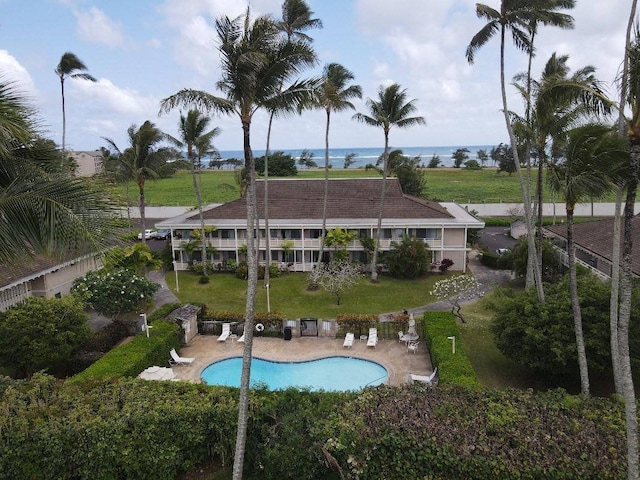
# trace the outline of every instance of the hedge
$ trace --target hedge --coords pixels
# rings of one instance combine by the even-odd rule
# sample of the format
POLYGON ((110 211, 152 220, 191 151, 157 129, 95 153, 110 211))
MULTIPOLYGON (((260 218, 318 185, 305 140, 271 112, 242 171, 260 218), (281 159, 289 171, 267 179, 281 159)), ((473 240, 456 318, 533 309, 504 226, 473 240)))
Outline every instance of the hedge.
MULTIPOLYGON (((581 399, 558 389, 541 394, 526 390, 476 390, 450 385, 431 388, 418 383, 399 387, 383 386, 365 389, 362 393, 327 393, 290 390, 271 392, 261 389, 251 390, 245 462, 245 478, 304 480, 338 478, 329 465, 340 469, 344 479, 393 480, 432 478, 551 480, 587 478, 603 480, 626 478, 626 460, 624 407, 620 402, 599 398, 581 399)), ((129 479, 173 479, 205 462, 232 462, 237 416, 238 389, 174 382, 156 382, 132 379, 61 382, 39 373, 28 381, 0 380, 0 480, 24 478, 67 478, 76 480, 129 479)))
POLYGON ((426 339, 433 364, 438 367, 439 384, 453 384, 475 388, 481 387, 474 370, 464 351, 464 346, 456 322, 455 316, 449 312, 425 312, 424 316, 426 339), (452 341, 447 338, 454 335, 456 344, 456 353, 452 354, 452 341))
POLYGON ((129 342, 121 345, 111 350, 81 373, 73 377, 74 380, 81 380, 89 378, 108 378, 135 377, 146 368, 153 365, 166 365, 169 359, 169 351, 173 348, 180 349, 181 328, 176 324, 164 321, 155 321, 149 331, 150 337, 146 338, 146 333, 139 333, 129 342))

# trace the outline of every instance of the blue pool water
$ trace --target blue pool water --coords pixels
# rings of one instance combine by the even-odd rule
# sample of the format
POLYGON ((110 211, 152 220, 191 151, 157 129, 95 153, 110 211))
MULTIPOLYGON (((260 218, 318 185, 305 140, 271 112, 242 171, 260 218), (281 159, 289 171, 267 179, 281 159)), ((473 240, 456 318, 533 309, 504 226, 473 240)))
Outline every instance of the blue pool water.
MULTIPOLYGON (((250 385, 254 386, 259 383, 264 384, 271 390, 285 389, 290 387, 307 388, 313 391, 323 390, 328 391, 342 391, 359 390, 367 386, 375 386, 386 382, 388 378, 388 371, 376 362, 349 357, 329 357, 318 360, 301 362, 275 362, 256 358, 252 360, 250 385)), ((233 357, 212 364, 205 368, 201 375, 203 382, 209 385, 219 385, 239 387, 242 367, 242 357, 233 357)))

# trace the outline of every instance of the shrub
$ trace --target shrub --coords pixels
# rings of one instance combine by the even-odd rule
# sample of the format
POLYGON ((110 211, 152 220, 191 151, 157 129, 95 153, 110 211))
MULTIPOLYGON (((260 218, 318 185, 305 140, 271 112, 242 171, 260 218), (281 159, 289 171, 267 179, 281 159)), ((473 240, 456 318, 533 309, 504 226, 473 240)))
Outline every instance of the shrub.
POLYGON ((391 250, 385 253, 383 260, 392 276, 400 278, 407 278, 414 279, 424 274, 429 271, 431 254, 426 244, 420 239, 410 237, 405 235, 400 242, 391 242, 391 250))
POLYGON ((151 329, 149 338, 144 334, 140 333, 130 341, 110 351, 84 371, 74 377, 74 381, 90 378, 110 378, 135 377, 146 368, 153 365, 166 365, 169 358, 169 351, 173 348, 179 349, 180 345, 180 328, 175 324, 163 321, 156 321, 151 329))
POLYGON ((454 315, 448 312, 425 312, 424 316, 426 339, 433 364, 438 367, 440 384, 454 384, 468 387, 479 388, 480 384, 464 350, 464 346, 461 339, 454 315), (452 341, 447 338, 454 335, 456 343, 456 353, 452 354, 452 341))
POLYGON ((451 259, 445 258, 440 262, 440 263, 439 267, 438 267, 441 273, 445 273, 454 263, 451 259))
POLYGON ((111 272, 103 271, 90 272, 84 277, 74 280, 72 288, 72 292, 94 308, 98 312, 116 317, 119 313, 133 311, 141 304, 151 300, 159 285, 148 280, 128 270, 116 270, 111 272))

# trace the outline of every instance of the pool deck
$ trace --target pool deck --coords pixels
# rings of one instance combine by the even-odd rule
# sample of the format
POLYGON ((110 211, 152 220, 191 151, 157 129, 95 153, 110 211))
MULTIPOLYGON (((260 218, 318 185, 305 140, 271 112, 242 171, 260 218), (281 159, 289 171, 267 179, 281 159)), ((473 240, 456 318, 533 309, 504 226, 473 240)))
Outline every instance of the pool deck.
MULTIPOLYGON (((252 356, 274 361, 302 361, 318 359, 331 356, 341 356, 361 358, 377 362, 384 366, 389 374, 389 385, 396 386, 407 382, 408 374, 429 375, 433 370, 425 342, 421 340, 417 353, 408 353, 406 345, 395 340, 380 340, 375 348, 366 346, 366 341, 355 339, 351 348, 343 347, 344 338, 314 337, 295 337, 287 341, 280 338, 254 337, 252 356)), ((173 366, 173 371, 178 379, 199 383, 201 371, 213 362, 235 356, 242 356, 244 344, 231 337, 226 342, 217 342, 217 336, 197 335, 190 343, 182 348, 179 353, 181 357, 194 357, 195 361, 190 365, 173 366)))

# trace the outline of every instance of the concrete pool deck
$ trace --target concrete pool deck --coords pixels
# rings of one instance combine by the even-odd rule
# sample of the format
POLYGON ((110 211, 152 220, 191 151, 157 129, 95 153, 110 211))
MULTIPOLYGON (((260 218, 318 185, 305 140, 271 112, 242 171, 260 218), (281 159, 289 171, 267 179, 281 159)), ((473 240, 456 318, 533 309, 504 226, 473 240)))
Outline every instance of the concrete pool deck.
MULTIPOLYGON (((307 361, 332 356, 354 357, 374 361, 385 367, 389 375, 388 385, 396 386, 407 382, 408 374, 428 375, 433 371, 425 341, 420 341, 417 353, 409 353, 405 344, 394 340, 380 340, 375 348, 366 346, 366 341, 355 340, 351 348, 343 347, 344 338, 312 337, 295 337, 287 341, 280 338, 254 337, 252 356, 274 361, 307 361)), ((231 337, 225 342, 217 342, 217 336, 197 335, 190 343, 182 348, 179 353, 181 357, 194 357, 195 361, 190 365, 173 366, 174 373, 179 380, 201 383, 200 374, 211 363, 231 357, 242 356, 244 344, 231 337)))

